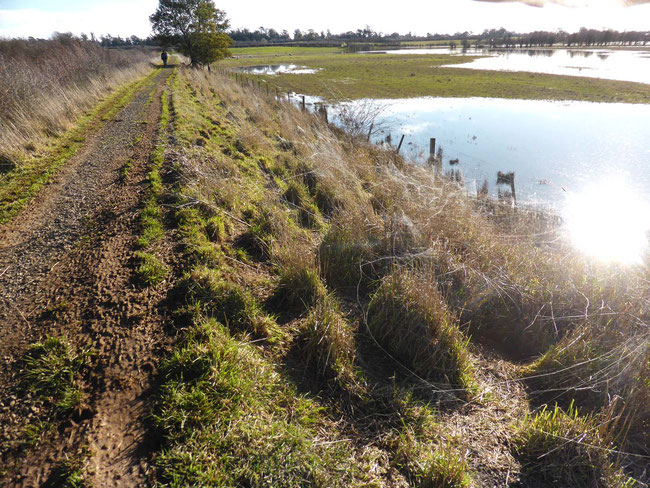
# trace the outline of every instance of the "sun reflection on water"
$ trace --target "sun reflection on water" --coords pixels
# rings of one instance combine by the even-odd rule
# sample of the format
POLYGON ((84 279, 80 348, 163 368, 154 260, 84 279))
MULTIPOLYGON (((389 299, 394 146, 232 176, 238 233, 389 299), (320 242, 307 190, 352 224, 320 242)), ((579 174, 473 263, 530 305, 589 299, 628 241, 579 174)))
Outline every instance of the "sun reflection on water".
POLYGON ((616 175, 588 185, 581 190, 568 194, 563 213, 566 229, 574 246, 586 254, 603 261, 631 264, 640 264, 650 247, 650 202, 623 177, 616 175))

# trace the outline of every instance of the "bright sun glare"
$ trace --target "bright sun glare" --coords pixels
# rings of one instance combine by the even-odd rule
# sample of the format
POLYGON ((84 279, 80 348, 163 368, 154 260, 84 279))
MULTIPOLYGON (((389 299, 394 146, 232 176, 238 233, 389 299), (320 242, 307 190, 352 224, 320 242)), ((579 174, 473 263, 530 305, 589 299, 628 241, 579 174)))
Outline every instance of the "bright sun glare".
POLYGON ((618 262, 626 264, 637 264, 642 262, 643 256, 649 247, 650 219, 650 203, 622 177, 614 176, 589 185, 583 189, 568 196, 564 210, 565 225, 573 244, 582 252, 603 261, 618 262))

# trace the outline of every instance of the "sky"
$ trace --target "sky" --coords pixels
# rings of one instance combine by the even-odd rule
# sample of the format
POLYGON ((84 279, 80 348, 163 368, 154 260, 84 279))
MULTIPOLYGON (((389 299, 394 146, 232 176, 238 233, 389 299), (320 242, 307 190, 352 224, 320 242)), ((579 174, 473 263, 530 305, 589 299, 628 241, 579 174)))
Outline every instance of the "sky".
MULTIPOLYGON (((387 33, 397 32, 423 35, 427 33, 481 32, 487 28, 501 28, 520 32, 561 29, 574 32, 583 26, 596 29, 609 28, 620 30, 650 30, 650 0, 429 0, 425 2, 421 0, 374 0, 370 1, 332 0, 325 2, 307 2, 300 0, 215 0, 217 7, 225 11, 234 28, 244 27, 254 30, 261 26, 278 30, 313 29, 318 32, 329 29, 334 33, 362 28, 368 25, 375 31, 387 33)), ((0 37, 48 37, 55 31, 63 32, 104 34, 145 37, 150 34, 149 16, 156 8, 159 0, 0 0, 0 37)))

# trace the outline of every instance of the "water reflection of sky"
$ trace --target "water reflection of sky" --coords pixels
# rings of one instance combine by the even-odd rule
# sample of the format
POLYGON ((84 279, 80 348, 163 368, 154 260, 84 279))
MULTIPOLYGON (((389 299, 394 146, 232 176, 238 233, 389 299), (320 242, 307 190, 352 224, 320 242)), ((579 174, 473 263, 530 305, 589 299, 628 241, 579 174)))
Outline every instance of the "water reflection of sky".
POLYGON ((364 53, 407 55, 443 55, 466 56, 484 56, 469 63, 453 64, 445 67, 505 71, 516 71, 590 77, 646 83, 650 83, 650 53, 646 51, 604 49, 546 49, 542 48, 524 49, 469 49, 442 47, 401 49, 382 51, 373 51, 364 53))
POLYGON ((238 71, 245 72, 254 75, 266 75, 289 74, 315 74, 318 70, 292 64, 278 64, 276 65, 264 65, 246 66, 237 68, 238 71))
POLYGON ((634 260, 639 257, 630 250, 647 244, 647 232, 650 227, 650 106, 645 105, 513 100, 472 98, 465 99, 419 98, 373 101, 384 107, 379 123, 386 127, 374 140, 381 140, 391 133, 393 144, 397 143, 402 134, 406 135, 402 152, 411 158, 423 160, 428 156, 429 139, 434 136, 443 150, 443 168, 448 170, 450 160, 459 159, 459 164, 453 167, 462 171, 467 182, 468 190, 474 192, 478 184, 487 178, 492 194, 496 192, 496 175, 498 171, 515 171, 517 195, 520 201, 549 205, 556 209, 574 229, 572 239, 578 248, 607 260, 619 251, 625 253, 625 260, 634 260), (589 229, 600 229, 600 234, 589 234, 589 229))
POLYGON ((646 83, 650 83, 650 59, 647 51, 603 50, 538 49, 536 50, 510 50, 492 51, 488 57, 477 59, 469 63, 451 65, 448 67, 506 71, 518 71, 564 75, 592 77, 646 83))

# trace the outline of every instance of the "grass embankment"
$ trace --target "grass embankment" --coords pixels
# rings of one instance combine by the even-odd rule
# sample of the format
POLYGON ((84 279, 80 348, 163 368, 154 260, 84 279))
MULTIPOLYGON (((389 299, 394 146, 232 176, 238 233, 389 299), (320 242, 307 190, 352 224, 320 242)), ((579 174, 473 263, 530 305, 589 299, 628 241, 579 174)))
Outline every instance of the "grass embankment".
POLYGON ((472 483, 501 484, 516 477, 531 483, 555 482, 560 486, 621 486, 620 465, 633 472, 647 449, 648 385, 647 278, 646 271, 595 265, 560 242, 539 245, 540 223, 531 224, 532 215, 468 198, 464 191, 427 169, 411 166, 395 155, 333 131, 314 116, 239 88, 233 82, 194 71, 182 71, 172 86, 173 128, 177 144, 169 148, 170 176, 175 176, 176 219, 182 241, 184 274, 173 294, 181 306, 174 314, 178 339, 174 352, 161 368, 161 391, 151 419, 164 444, 156 459, 159 481, 170 486, 207 485, 248 486, 468 486, 472 483), (525 366, 507 365, 500 357, 517 357, 525 366), (553 411, 535 408, 545 402, 559 407, 553 411), (633 455, 617 456, 619 447, 633 455), (524 382, 529 391, 511 386, 524 382))
POLYGON ((226 67, 267 64, 295 64, 320 70, 313 74, 285 74, 258 77, 284 90, 324 97, 330 100, 369 98, 402 98, 426 96, 447 97, 480 97, 541 100, 575 100, 605 102, 650 103, 650 85, 610 80, 520 72, 504 72, 442 67, 442 66, 471 62, 475 57, 459 57, 448 55, 340 54, 302 54, 290 56, 278 56, 271 50, 267 54, 246 58, 225 60, 221 64, 226 67))
POLYGON ((82 148, 87 137, 112 118, 132 100, 138 90, 148 84, 153 82, 153 78, 158 74, 158 70, 151 70, 149 74, 123 86, 98 105, 91 111, 80 118, 74 128, 57 137, 51 137, 41 151, 34 153, 25 153, 21 156, 14 155, 16 167, 0 176, 0 225, 10 221, 38 192, 44 185, 48 183, 54 174, 82 148))

